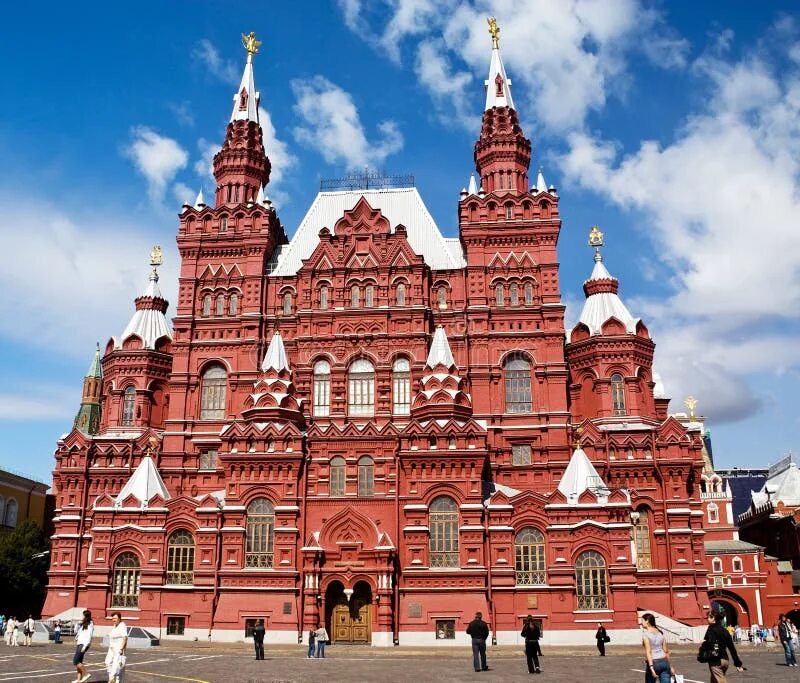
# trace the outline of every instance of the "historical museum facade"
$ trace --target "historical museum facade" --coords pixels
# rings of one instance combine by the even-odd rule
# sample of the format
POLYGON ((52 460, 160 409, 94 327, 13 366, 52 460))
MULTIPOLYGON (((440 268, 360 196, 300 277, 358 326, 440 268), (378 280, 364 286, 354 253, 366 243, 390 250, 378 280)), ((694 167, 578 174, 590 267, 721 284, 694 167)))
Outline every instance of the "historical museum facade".
POLYGON ((672 630, 699 625, 709 601, 704 484, 710 476, 700 419, 670 417, 662 383, 653 368, 654 343, 644 322, 628 311, 601 256, 602 232, 591 230, 594 260, 578 325, 565 331, 556 249, 561 227, 558 192, 541 175, 529 180, 532 148, 519 125, 494 26, 482 127, 473 152, 477 174, 458 199, 458 238, 443 238, 416 188, 404 182, 371 190, 355 186, 320 191, 290 241, 267 194, 271 165, 262 141, 253 71, 256 38, 246 35, 247 60, 223 144, 214 158, 215 198, 183 207, 177 239, 182 264, 172 324, 158 282, 159 249, 152 252, 152 272, 127 329, 98 352, 87 374, 75 428, 58 442, 54 480, 57 502, 46 616, 88 606, 99 616, 120 608, 127 621, 163 635, 238 640, 254 619, 264 618, 271 642, 295 642, 320 620, 336 642, 365 642, 377 645, 463 642, 465 625, 480 609, 499 643, 515 643, 523 615, 540 619, 547 642, 588 642, 600 621, 622 641, 636 637, 638 608, 655 611, 672 630))

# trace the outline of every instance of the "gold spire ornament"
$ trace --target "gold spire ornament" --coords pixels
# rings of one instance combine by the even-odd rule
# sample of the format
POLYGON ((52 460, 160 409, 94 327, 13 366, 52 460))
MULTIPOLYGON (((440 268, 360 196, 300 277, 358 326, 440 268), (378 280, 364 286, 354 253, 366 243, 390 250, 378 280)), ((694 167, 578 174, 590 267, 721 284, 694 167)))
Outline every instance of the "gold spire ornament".
POLYGON ((690 395, 684 400, 684 404, 689 411, 689 417, 694 420, 695 417, 695 411, 698 401, 694 397, 690 395))
POLYGON ((594 248, 595 252, 594 260, 597 262, 602 261, 601 248, 604 244, 604 235, 597 225, 592 225, 589 235, 588 245, 594 248))
POLYGON ((253 55, 259 53, 259 48, 262 44, 262 41, 257 40, 256 36, 254 32, 250 32, 249 34, 243 34, 241 35, 243 45, 249 55, 253 55))
POLYGON ((575 449, 582 449, 582 443, 584 428, 580 426, 574 429, 575 440, 574 445, 575 449))
POLYGON ((163 264, 163 253, 161 248, 159 245, 155 245, 152 249, 150 255, 150 265, 155 268, 163 264))
POLYGON ((488 30, 491 36, 492 40, 493 49, 499 49, 499 41, 500 29, 498 25, 495 17, 488 17, 487 20, 488 26, 488 30))

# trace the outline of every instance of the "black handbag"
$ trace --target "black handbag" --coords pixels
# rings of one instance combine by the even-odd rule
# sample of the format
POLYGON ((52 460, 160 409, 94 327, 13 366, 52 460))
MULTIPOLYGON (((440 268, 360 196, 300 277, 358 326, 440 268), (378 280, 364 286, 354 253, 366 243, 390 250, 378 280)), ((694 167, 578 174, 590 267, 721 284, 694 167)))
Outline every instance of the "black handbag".
POLYGON ((716 637, 712 633, 712 639, 709 641, 704 640, 701 644, 697 656, 697 661, 700 663, 708 663, 713 661, 717 661, 721 659, 721 652, 719 643, 716 637))

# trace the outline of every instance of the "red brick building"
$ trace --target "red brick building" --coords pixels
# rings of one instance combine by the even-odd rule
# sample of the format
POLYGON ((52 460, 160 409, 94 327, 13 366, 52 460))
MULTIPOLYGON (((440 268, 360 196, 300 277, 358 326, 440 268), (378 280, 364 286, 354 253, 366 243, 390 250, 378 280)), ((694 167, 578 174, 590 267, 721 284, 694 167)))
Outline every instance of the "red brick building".
POLYGON ((458 238, 443 237, 414 186, 320 191, 290 241, 267 194, 271 165, 263 142, 250 52, 223 144, 213 161, 217 186, 213 204, 183 207, 177 237, 182 265, 171 328, 158 284, 159 251, 154 251, 151 279, 124 334, 111 339, 85 379, 83 402, 74 430, 58 443, 54 476, 57 507, 46 615, 86 606, 101 616, 122 608, 127 623, 185 637, 241 639, 250 620, 265 618, 271 642, 295 642, 321 619, 335 642, 365 642, 377 645, 463 641, 465 624, 480 609, 499 643, 515 643, 525 614, 541 619, 546 642, 589 642, 601 621, 619 642, 638 638, 637 609, 652 610, 688 627, 702 624, 701 612, 708 603, 704 521, 702 424, 670 418, 664 389, 653 367, 654 344, 644 322, 634 317, 618 296, 619 284, 601 261, 602 232, 593 229, 594 268, 584 286, 587 300, 576 327, 565 331, 556 249, 561 227, 558 192, 541 175, 530 181, 531 144, 521 129, 499 49, 492 47, 483 123, 473 152, 478 177, 458 200, 458 238))

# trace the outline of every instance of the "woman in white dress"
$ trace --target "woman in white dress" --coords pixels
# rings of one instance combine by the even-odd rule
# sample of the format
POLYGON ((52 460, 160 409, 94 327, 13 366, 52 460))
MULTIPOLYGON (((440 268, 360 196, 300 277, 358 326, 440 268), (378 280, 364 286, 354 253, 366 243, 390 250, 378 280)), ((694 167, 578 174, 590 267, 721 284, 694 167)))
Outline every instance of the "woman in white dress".
POLYGON ((128 632, 126 624, 122 620, 120 612, 115 612, 111 614, 113 626, 109 634, 109 648, 105 660, 105 664, 108 675, 108 683, 123 683, 124 669, 126 658, 126 652, 128 637, 128 632))
POLYGON ((92 616, 90 610, 84 610, 83 615, 83 619, 79 625, 76 632, 76 649, 73 658, 73 665, 75 665, 78 676, 73 683, 84 683, 91 678, 91 674, 87 671, 83 661, 86 653, 90 647, 94 632, 94 625, 92 621, 92 616))

